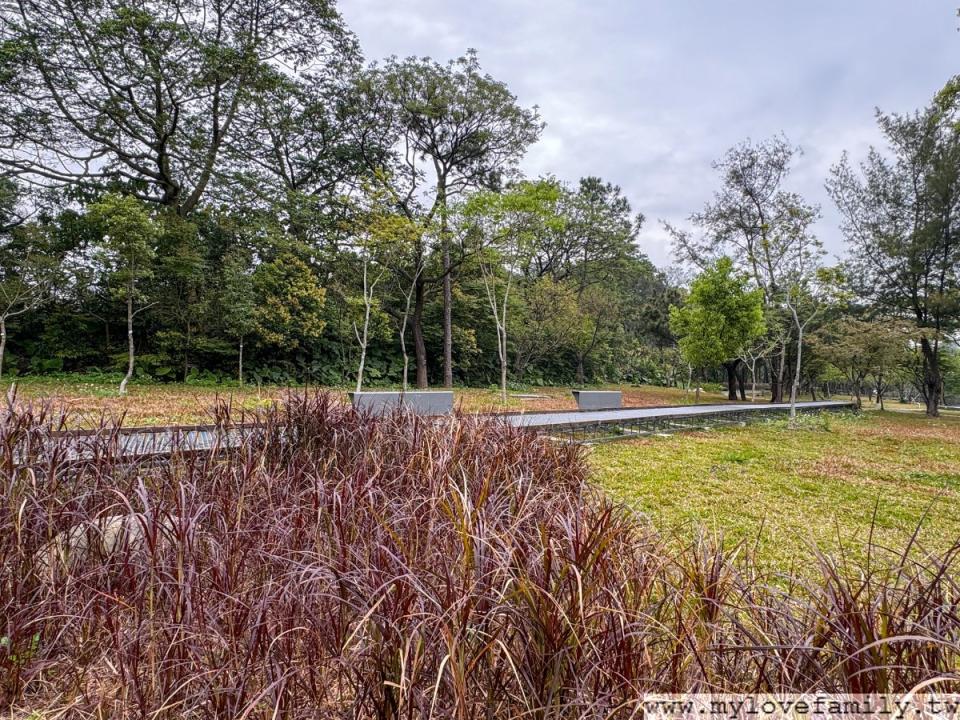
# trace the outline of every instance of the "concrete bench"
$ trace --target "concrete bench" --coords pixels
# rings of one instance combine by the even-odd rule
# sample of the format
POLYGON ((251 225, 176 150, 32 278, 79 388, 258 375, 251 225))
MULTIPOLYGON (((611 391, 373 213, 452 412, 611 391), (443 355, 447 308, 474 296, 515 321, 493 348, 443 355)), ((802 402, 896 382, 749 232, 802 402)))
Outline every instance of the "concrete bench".
POLYGON ((359 393, 351 392, 350 396, 353 407, 358 410, 380 415, 393 411, 401 407, 406 410, 419 415, 440 415, 452 413, 454 400, 453 391, 408 391, 404 393, 397 391, 364 391, 359 393))
POLYGON ((577 401, 578 409, 582 411, 620 409, 622 408, 622 393, 618 391, 573 390, 572 393, 577 401))

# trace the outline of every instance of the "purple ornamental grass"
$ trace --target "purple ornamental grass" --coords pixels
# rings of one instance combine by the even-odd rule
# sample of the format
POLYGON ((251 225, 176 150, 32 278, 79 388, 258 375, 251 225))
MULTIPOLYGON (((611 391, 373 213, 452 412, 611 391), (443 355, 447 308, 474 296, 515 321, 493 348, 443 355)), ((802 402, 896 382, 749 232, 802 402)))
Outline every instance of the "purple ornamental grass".
POLYGON ((215 413, 218 426, 244 425, 239 444, 209 454, 178 445, 169 460, 123 458, 116 422, 84 440, 80 460, 73 440, 61 434, 67 420, 46 405, 22 406, 0 418, 0 705, 6 710, 44 710, 74 717, 199 718, 612 718, 633 716, 644 692, 901 692, 932 678, 944 678, 939 690, 959 689, 960 637, 957 548, 933 557, 913 547, 899 555, 873 547, 866 562, 818 555, 816 571, 793 578, 766 572, 748 551, 703 536, 685 547, 659 536, 643 519, 591 487, 582 447, 559 444, 493 420, 462 416, 434 421, 410 415, 364 416, 319 392, 244 418, 222 404, 215 413))

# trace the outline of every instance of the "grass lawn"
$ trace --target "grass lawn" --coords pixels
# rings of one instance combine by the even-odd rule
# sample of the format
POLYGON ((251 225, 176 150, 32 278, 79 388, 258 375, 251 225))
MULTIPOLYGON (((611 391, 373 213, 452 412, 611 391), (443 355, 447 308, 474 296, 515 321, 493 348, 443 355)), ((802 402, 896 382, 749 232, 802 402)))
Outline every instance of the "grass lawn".
POLYGON ((859 416, 825 416, 804 418, 800 429, 791 430, 781 421, 738 428, 612 443, 595 447, 590 454, 598 482, 615 496, 647 514, 655 525, 686 540, 704 526, 729 542, 754 541, 760 556, 781 565, 808 560, 811 542, 830 550, 844 549, 861 556, 872 529, 876 544, 902 550, 912 532, 921 525, 920 546, 932 551, 947 549, 960 537, 960 414, 947 414, 937 421, 912 412, 870 412, 859 416))
MULTIPOLYGON (((49 399, 72 409, 75 423, 82 426, 95 426, 102 413, 112 416, 124 415, 128 426, 205 423, 210 421, 209 411, 218 398, 232 403, 235 408, 253 409, 267 406, 273 401, 282 399, 289 391, 302 392, 303 388, 215 386, 179 384, 130 384, 126 398, 117 397, 117 382, 101 378, 89 378, 80 375, 67 379, 51 379, 40 377, 25 377, 18 380, 18 398, 22 401, 49 399)), ((534 411, 576 409, 569 387, 536 387, 520 392, 511 392, 506 406, 500 405, 499 390, 487 388, 455 388, 455 396, 462 409, 469 412, 534 411)), ((649 386, 622 387, 625 405, 649 406, 690 403, 694 398, 680 389, 649 386)), ((701 393, 702 402, 714 402, 722 400, 724 396, 717 393, 701 393)), ((329 388, 342 396, 343 402, 347 401, 346 388, 329 388)))

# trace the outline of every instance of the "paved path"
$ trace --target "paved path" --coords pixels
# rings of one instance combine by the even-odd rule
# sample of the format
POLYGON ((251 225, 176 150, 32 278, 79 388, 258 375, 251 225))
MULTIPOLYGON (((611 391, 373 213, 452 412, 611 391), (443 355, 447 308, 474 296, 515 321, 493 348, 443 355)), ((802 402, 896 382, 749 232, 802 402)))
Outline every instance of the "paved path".
MULTIPOLYGON (((690 405, 653 408, 626 408, 615 410, 576 412, 578 411, 522 414, 505 416, 505 420, 513 425, 532 429, 607 424, 640 420, 683 418, 751 412, 789 411, 789 403, 774 404, 770 403, 748 403, 742 404, 690 405)), ((837 410, 851 407, 851 403, 836 401, 797 402, 797 410, 837 410)))
MULTIPOLYGON (((596 411, 576 411, 497 415, 510 425, 535 430, 557 430, 598 427, 660 420, 667 421, 694 418, 718 417, 738 414, 784 412, 789 411, 789 404, 748 403, 637 408, 596 411)), ((131 428, 121 431, 116 441, 123 457, 136 458, 168 455, 173 448, 194 452, 229 447, 239 439, 242 431, 236 430, 221 431, 211 426, 197 427, 142 429, 131 428)), ((106 440, 91 433, 70 434, 75 439, 70 454, 73 459, 91 457, 106 440)), ((796 403, 798 410, 836 410, 853 407, 849 402, 821 401, 796 403)))

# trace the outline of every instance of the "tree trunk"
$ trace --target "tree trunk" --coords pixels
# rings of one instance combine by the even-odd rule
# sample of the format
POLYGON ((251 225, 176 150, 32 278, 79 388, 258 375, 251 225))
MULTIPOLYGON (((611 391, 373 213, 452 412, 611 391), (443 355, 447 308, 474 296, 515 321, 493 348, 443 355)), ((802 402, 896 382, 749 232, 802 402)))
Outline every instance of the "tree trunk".
POLYGON ((737 401, 737 381, 736 377, 737 361, 730 361, 722 363, 727 373, 727 380, 728 392, 727 399, 730 401, 737 401))
POLYGON ((452 369, 452 281, 450 243, 448 223, 445 178, 441 178, 438 183, 438 193, 440 205, 441 222, 440 229, 442 249, 443 291, 443 383, 445 388, 451 388, 453 384, 452 369))
POLYGON ((128 291, 127 306, 127 324, 128 346, 128 367, 127 372, 120 385, 119 390, 119 395, 125 395, 128 383, 132 377, 134 370, 135 353, 133 327, 133 293, 132 288, 128 291))
POLYGON ((745 381, 745 368, 743 362, 738 360, 737 367, 736 376, 739 395, 742 402, 746 402, 745 381))
POLYGON ((938 348, 931 344, 929 338, 921 337, 921 350, 923 357, 923 382, 924 396, 926 403, 926 416, 931 417, 939 417, 939 403, 941 388, 941 379, 938 348))
POLYGON ((359 394, 362 390, 362 386, 366 355, 369 342, 369 323, 373 299, 373 295, 377 280, 375 280, 371 283, 368 282, 368 271, 369 259, 365 257, 363 269, 363 286, 364 314, 362 336, 358 332, 354 323, 354 331, 357 336, 360 346, 360 356, 358 366, 356 386, 356 393, 359 394))
POLYGON ((422 324, 425 301, 425 288, 422 280, 418 280, 415 289, 415 295, 414 310, 412 318, 412 325, 414 340, 416 371, 416 384, 418 389, 424 389, 428 388, 427 356, 422 324))
POLYGON ((449 273, 450 258, 449 249, 445 247, 443 260, 446 274, 443 283, 443 364, 444 388, 452 388, 453 383, 452 368, 452 280, 449 273))
POLYGON ((584 359, 582 354, 578 354, 577 358, 576 379, 576 383, 581 386, 585 384, 585 378, 584 359))
POLYGON ((507 317, 508 309, 508 301, 510 289, 510 283, 508 279, 506 291, 504 295, 502 311, 502 318, 500 334, 501 380, 501 400, 503 405, 506 405, 507 399, 507 380, 508 374, 507 370, 509 361, 507 345, 507 337, 508 321, 507 317))
POLYGON ((362 346, 359 360, 355 392, 359 394, 362 390, 363 373, 365 364, 366 347, 362 346))
POLYGON ((787 362, 787 343, 785 342, 781 350, 777 371, 777 379, 775 385, 775 396, 773 402, 780 403, 784 402, 784 385, 787 362))
POLYGON ((507 368, 508 364, 506 342, 506 330, 505 326, 502 333, 501 346, 501 376, 500 380, 501 390, 501 401, 503 405, 506 405, 507 399, 507 376, 508 378, 507 368))
POLYGON ((802 352, 803 336, 803 327, 799 325, 798 330, 796 364, 793 382, 791 387, 790 404, 790 424, 794 424, 796 417, 796 406, 799 390, 801 371, 802 352))
POLYGON ((238 372, 238 376, 239 386, 242 388, 244 384, 243 365, 244 344, 244 340, 242 335, 239 340, 238 372))
POLYGON ((410 316, 410 308, 413 289, 411 288, 406 295, 405 307, 403 312, 399 336, 403 361, 402 384, 402 391, 406 392, 408 388, 409 355, 406 343, 406 331, 410 316))
POLYGON ((2 378, 3 366, 5 355, 5 349, 7 337, 6 326, 6 317, 0 317, 0 378, 2 378))
POLYGON ((184 372, 184 380, 186 380, 189 370, 189 351, 191 343, 192 330, 190 321, 186 323, 186 341, 184 347, 184 364, 183 368, 184 372))
POLYGON ((776 402, 778 392, 775 368, 772 360, 766 360, 765 365, 767 369, 767 375, 769 379, 770 389, 770 403, 776 402))
POLYGON ((405 315, 402 324, 400 334, 401 349, 403 361, 402 380, 402 391, 406 392, 408 388, 409 354, 407 350, 405 337, 407 320, 407 316, 405 315))

